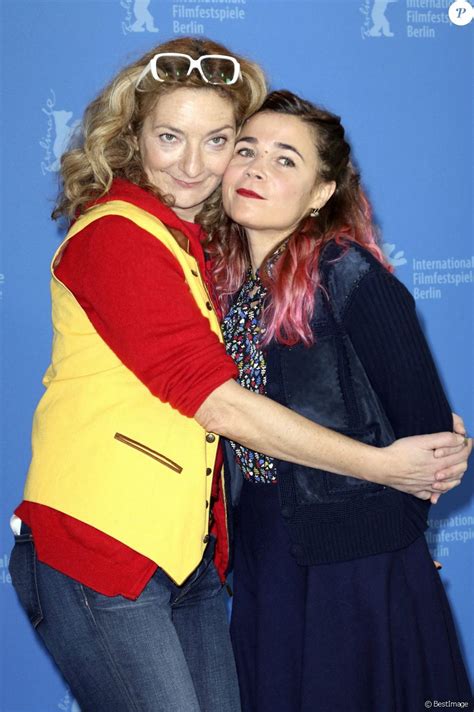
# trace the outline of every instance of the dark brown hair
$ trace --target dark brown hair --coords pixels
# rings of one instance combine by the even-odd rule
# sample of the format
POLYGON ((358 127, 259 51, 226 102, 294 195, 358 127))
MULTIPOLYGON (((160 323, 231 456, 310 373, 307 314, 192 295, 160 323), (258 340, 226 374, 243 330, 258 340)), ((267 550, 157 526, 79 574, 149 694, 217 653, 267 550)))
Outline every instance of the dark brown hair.
MULTIPOLYGON (((319 167, 315 182, 336 182, 336 191, 316 216, 305 216, 297 228, 287 239, 287 245, 276 261, 271 256, 263 262, 259 270, 260 277, 269 291, 263 317, 264 336, 262 341, 265 345, 273 338, 287 346, 302 342, 308 345, 313 339, 311 323, 314 313, 314 296, 319 283, 319 260, 322 249, 332 238, 341 243, 351 240, 368 249, 384 264, 385 259, 376 241, 376 232, 372 222, 370 205, 361 187, 359 176, 351 161, 351 152, 340 117, 303 99, 288 91, 283 90, 270 93, 257 113, 277 113, 296 117, 312 128, 319 167)), ((222 212, 212 232, 209 248, 211 254, 216 291, 225 311, 233 294, 240 288, 250 264, 248 247, 244 230, 222 212)))

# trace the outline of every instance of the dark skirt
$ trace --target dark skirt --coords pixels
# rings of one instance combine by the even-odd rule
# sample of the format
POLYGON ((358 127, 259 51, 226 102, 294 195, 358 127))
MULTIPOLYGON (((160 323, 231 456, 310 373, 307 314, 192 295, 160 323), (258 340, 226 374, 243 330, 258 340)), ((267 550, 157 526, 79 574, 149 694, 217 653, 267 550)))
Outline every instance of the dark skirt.
MULTIPOLYGON (((435 701, 471 702, 471 693, 445 592, 423 536, 405 549, 340 563, 306 567, 298 565, 289 553, 290 542, 280 514, 277 485, 245 483, 237 513, 233 608, 231 630, 241 690, 243 712, 420 712, 430 707, 436 708, 435 701)), ((458 708, 471 710, 467 704, 458 708)))

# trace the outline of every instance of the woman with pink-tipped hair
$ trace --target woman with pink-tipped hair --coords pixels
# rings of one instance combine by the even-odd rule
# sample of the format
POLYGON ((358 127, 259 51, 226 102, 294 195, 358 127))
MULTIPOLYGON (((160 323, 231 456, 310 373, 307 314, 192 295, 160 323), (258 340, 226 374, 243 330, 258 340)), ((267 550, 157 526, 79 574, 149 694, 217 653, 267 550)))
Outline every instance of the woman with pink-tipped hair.
MULTIPOLYGON (((415 313, 414 298, 394 276, 376 241, 370 208, 351 161, 350 150, 340 118, 286 91, 270 93, 260 110, 244 123, 222 183, 223 205, 227 214, 212 234, 213 273, 224 316, 222 327, 227 350, 239 368, 239 383, 253 392, 265 394, 294 411, 358 441, 384 448, 397 438, 452 427, 452 413, 415 313)), ((237 512, 232 633, 244 712, 415 712, 424 708, 425 700, 451 700, 466 707, 470 699, 470 689, 447 599, 424 537, 430 502, 390 487, 383 477, 346 478, 307 462, 291 463, 231 440, 229 454, 235 476, 244 479, 237 512)))

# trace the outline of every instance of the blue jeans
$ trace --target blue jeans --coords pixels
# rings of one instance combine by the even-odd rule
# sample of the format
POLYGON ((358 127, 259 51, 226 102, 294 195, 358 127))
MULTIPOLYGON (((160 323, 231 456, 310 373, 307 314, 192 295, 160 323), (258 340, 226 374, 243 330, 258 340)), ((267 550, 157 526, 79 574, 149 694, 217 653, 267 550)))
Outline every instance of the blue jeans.
POLYGON ((31 533, 22 533, 16 540, 9 565, 12 581, 21 603, 33 625, 60 669, 72 692, 84 712, 240 712, 239 692, 229 635, 224 595, 212 558, 212 538, 200 565, 182 586, 177 586, 159 569, 135 602, 120 596, 106 597, 38 561, 31 533))

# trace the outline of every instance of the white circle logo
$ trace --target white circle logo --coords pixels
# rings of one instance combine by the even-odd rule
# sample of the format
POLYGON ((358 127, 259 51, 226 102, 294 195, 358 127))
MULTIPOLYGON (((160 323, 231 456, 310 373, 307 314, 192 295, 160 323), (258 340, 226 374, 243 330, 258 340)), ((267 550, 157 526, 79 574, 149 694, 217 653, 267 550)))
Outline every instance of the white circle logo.
POLYGON ((448 11, 449 18, 453 24, 460 26, 464 26, 470 23, 474 16, 474 7, 466 0, 457 0, 451 4, 448 11))

